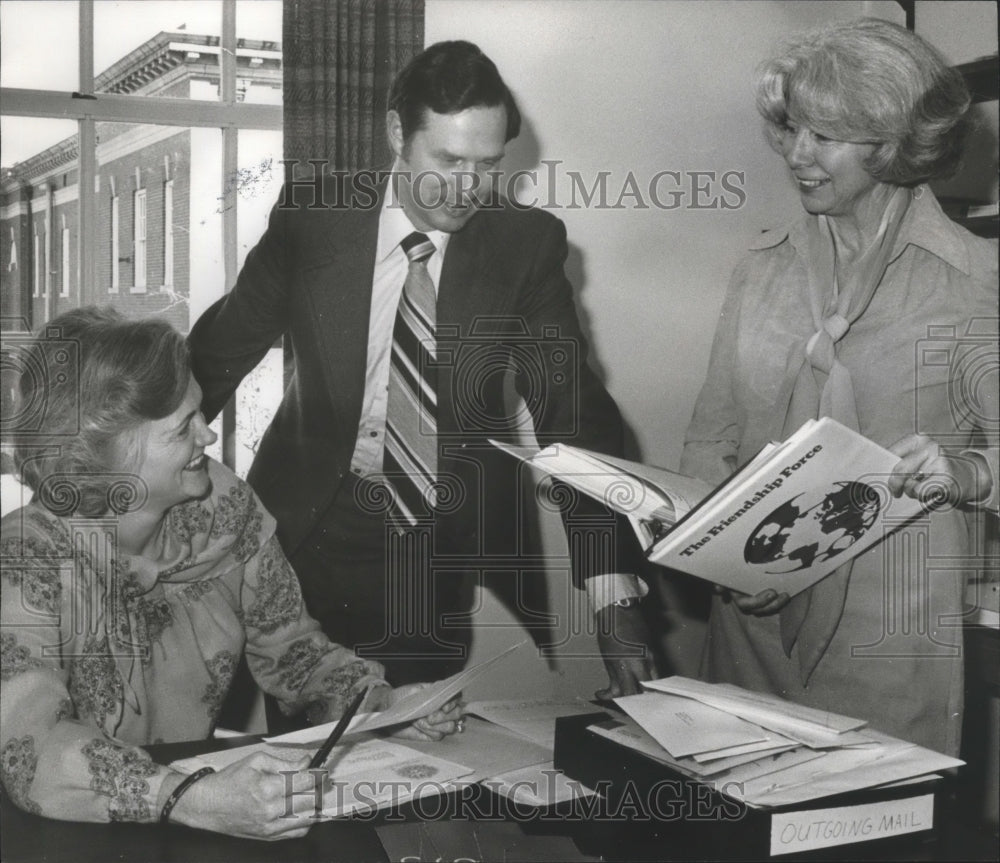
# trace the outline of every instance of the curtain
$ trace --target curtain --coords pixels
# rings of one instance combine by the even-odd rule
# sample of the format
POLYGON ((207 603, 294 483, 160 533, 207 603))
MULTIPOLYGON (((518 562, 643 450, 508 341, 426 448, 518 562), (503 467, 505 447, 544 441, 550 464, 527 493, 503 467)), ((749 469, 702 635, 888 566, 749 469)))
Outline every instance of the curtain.
POLYGON ((284 158, 301 162, 298 170, 311 177, 312 169, 305 160, 326 159, 322 170, 354 171, 365 168, 387 167, 391 159, 384 129, 388 92, 396 73, 424 47, 424 0, 285 0, 283 21, 284 93, 284 158))

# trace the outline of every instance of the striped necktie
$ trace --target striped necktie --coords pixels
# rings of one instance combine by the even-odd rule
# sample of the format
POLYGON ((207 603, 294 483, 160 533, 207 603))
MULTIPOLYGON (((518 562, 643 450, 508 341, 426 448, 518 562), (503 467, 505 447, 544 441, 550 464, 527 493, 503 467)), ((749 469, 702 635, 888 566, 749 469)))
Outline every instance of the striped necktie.
POLYGON ((397 312, 392 341, 383 471, 394 490, 394 513, 413 526, 419 518, 429 516, 435 503, 434 483, 437 475, 437 372, 433 362, 436 355, 435 333, 436 297, 434 285, 427 269, 426 262, 436 249, 426 235, 414 231, 400 243, 410 262, 397 312))

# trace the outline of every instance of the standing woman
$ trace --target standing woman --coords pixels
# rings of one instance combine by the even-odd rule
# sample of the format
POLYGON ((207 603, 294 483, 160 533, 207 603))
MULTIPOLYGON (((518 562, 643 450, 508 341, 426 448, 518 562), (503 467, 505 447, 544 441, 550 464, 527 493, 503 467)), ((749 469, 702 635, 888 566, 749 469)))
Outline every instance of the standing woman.
POLYGON ((761 67, 756 101, 773 148, 784 157, 806 216, 758 238, 733 275, 715 336, 708 373, 687 432, 681 470, 719 483, 770 439, 783 439, 810 417, 830 416, 902 456, 888 482, 890 491, 926 500, 945 495, 933 513, 871 549, 794 599, 767 590, 755 596, 714 596, 702 676, 868 720, 874 728, 955 755, 960 743, 963 685, 960 621, 966 577, 977 567, 969 510, 996 507, 998 470, 996 366, 997 244, 974 236, 946 218, 925 181, 954 172, 961 155, 969 97, 961 77, 920 37, 885 20, 861 19, 829 27, 800 38, 761 67))

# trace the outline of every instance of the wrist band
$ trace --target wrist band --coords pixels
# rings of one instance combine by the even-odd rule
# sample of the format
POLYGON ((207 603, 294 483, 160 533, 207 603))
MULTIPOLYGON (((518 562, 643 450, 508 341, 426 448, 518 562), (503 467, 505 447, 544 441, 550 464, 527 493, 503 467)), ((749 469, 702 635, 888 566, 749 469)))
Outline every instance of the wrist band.
POLYGON ((161 811, 159 820, 161 824, 166 824, 173 809, 180 798, 194 783, 208 775, 216 772, 212 766, 207 766, 189 775, 177 785, 165 803, 161 811))

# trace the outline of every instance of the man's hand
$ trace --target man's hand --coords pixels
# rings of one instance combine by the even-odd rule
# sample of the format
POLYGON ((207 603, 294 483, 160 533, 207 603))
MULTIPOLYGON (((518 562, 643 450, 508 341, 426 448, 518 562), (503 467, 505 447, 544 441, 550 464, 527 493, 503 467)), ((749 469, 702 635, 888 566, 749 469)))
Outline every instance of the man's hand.
POLYGON ((611 604, 595 614, 598 644, 609 676, 609 686, 594 693, 597 700, 606 700, 625 695, 638 694, 641 690, 639 681, 655 678, 656 672, 649 645, 650 635, 641 610, 637 603, 626 606, 611 604))

